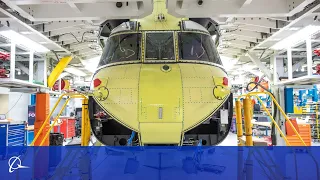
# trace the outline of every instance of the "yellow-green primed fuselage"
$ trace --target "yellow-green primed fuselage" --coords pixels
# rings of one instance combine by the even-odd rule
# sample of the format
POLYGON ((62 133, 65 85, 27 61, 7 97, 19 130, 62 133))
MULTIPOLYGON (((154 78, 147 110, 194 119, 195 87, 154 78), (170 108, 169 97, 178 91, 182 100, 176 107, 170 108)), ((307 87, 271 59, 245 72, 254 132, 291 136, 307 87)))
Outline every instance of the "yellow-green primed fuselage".
POLYGON ((230 87, 227 81, 227 76, 216 50, 215 43, 208 31, 200 25, 191 21, 175 18, 160 10, 141 20, 124 23, 115 28, 106 42, 98 69, 93 77, 93 89, 94 95, 91 101, 91 111, 96 117, 90 121, 95 134, 104 145, 194 145, 205 140, 207 144, 212 145, 217 143, 228 133, 231 123, 221 119, 224 113, 217 113, 224 105, 223 109, 228 108, 225 104, 229 102, 230 87))

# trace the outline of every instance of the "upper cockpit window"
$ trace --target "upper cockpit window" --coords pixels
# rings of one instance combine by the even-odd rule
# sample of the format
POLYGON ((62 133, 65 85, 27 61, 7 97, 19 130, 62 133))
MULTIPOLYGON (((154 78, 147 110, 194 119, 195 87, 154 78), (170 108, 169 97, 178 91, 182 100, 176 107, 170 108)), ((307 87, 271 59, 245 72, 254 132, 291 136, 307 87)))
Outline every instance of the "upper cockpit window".
POLYGON ((220 58, 217 52, 216 47, 213 41, 211 36, 204 34, 200 33, 188 32, 180 32, 179 35, 179 58, 182 60, 197 60, 210 62, 222 65, 220 58))
POLYGON ((107 64, 116 62, 129 61, 140 60, 140 50, 141 34, 136 33, 132 33, 130 34, 126 34, 116 35, 109 38, 106 43, 105 47, 104 47, 102 56, 99 65, 99 67, 107 64))
POLYGON ((174 46, 174 42, 173 33, 171 32, 159 32, 157 33, 146 33, 146 54, 145 59, 150 61, 155 60, 175 60, 174 46))

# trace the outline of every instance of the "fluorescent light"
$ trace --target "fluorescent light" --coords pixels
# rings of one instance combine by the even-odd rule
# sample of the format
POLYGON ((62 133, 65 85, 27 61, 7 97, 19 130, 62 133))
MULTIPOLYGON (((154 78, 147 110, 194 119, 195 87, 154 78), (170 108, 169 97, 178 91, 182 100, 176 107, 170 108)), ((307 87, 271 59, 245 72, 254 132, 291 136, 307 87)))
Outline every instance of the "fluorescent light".
POLYGON ((300 29, 300 27, 291 27, 287 29, 291 31, 296 31, 300 29))
POLYGON ((213 35, 212 38, 214 41, 216 39, 217 35, 213 35))
POLYGON ((230 58, 225 56, 220 56, 222 63, 226 71, 228 71, 232 69, 237 62, 237 59, 230 58))
POLYGON ((309 25, 297 32, 293 34, 272 46, 271 49, 278 50, 287 49, 285 48, 291 47, 296 44, 304 40, 308 37, 309 37, 314 34, 320 31, 320 26, 309 25))
POLYGON ((27 31, 23 31, 19 33, 21 34, 28 35, 33 33, 34 32, 27 31))
POLYGON ((58 79, 61 79, 71 74, 68 74, 70 73, 64 72, 62 73, 61 73, 58 79))
POLYGON ((78 69, 71 67, 69 68, 65 68, 64 70, 69 73, 77 76, 86 76, 87 74, 78 69))
POLYGON ((238 70, 242 70, 248 72, 249 72, 253 69, 256 68, 256 65, 246 64, 247 65, 243 65, 239 68, 238 69, 238 70))
POLYGON ((95 72, 97 68, 100 61, 100 57, 102 56, 98 56, 87 60, 83 60, 83 62, 82 62, 87 70, 93 73, 95 72))
POLYGON ((260 77, 264 74, 258 70, 257 71, 255 70, 250 70, 247 72, 249 72, 259 77, 260 77))
POLYGON ((0 35, 1 35, 9 39, 10 39, 10 41, 15 43, 19 45, 21 45, 30 50, 32 50, 36 52, 46 52, 50 51, 50 50, 43 46, 35 42, 16 32, 12 30, 7 30, 3 31, 0 31, 0 35))

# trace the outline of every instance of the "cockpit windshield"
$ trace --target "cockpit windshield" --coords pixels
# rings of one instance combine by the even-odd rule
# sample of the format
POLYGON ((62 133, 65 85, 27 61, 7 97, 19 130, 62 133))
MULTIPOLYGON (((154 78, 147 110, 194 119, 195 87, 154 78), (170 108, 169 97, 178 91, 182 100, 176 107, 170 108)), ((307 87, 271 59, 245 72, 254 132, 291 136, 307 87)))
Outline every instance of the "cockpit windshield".
POLYGON ((151 33, 146 33, 146 55, 145 59, 150 61, 155 60, 174 60, 175 58, 174 47, 174 43, 173 32, 149 32, 151 33))
POLYGON ((139 33, 132 33, 130 34, 122 34, 113 36, 108 39, 103 51, 99 65, 99 67, 110 63, 120 62, 125 61, 129 61, 140 60, 140 52, 141 34, 139 33))
POLYGON ((222 65, 220 58, 217 52, 216 47, 213 41, 211 36, 204 34, 200 33, 188 32, 180 32, 179 35, 179 59, 184 60, 197 60, 210 62, 222 65))

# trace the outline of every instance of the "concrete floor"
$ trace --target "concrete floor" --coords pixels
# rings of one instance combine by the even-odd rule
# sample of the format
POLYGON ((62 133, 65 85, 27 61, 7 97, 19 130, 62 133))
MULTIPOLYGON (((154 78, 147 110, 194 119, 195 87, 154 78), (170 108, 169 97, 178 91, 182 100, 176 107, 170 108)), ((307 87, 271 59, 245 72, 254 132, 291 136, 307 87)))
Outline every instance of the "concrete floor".
POLYGON ((219 144, 218 146, 237 146, 237 135, 231 132, 230 132, 224 141, 219 144))
MULTIPOLYGON (((231 132, 230 132, 226 139, 217 146, 237 146, 237 135, 231 132)), ((312 142, 312 146, 320 146, 320 142, 312 142)))
MULTIPOLYGON (((217 146, 237 146, 237 135, 231 132, 229 134, 223 142, 222 142, 217 146)), ((80 144, 81 142, 81 138, 77 137, 75 137, 72 139, 65 140, 67 141, 63 143, 64 146, 68 144, 70 145, 73 144, 80 144)), ((312 142, 312 146, 320 146, 320 143, 318 142, 312 142)))

